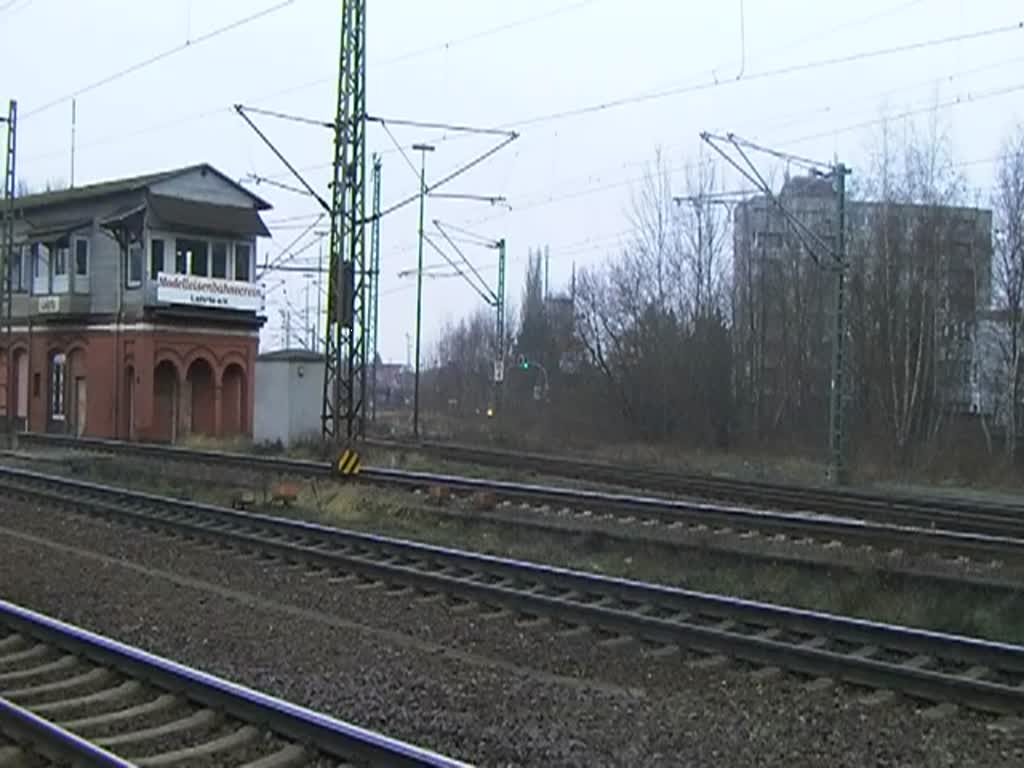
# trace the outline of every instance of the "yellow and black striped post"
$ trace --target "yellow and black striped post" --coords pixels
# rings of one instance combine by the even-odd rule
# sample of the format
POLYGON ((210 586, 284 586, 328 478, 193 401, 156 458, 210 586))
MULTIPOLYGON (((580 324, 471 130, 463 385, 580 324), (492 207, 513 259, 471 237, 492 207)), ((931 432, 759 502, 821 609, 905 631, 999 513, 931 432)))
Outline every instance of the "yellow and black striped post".
POLYGON ((353 476, 359 474, 361 467, 361 463, 359 453, 355 450, 346 448, 339 456, 336 467, 339 473, 346 476, 353 476))

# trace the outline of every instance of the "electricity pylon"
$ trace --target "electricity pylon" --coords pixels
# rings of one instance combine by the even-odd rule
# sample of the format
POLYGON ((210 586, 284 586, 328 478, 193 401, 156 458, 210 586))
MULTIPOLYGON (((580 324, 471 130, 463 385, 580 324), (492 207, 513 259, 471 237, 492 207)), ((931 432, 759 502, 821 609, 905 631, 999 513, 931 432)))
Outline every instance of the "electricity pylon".
POLYGON ((831 378, 828 428, 830 456, 830 480, 837 485, 847 483, 846 450, 847 446, 846 413, 847 322, 846 313, 846 283, 849 266, 846 237, 846 179, 851 170, 839 161, 829 164, 766 148, 742 139, 732 133, 722 136, 704 132, 700 136, 734 168, 763 193, 768 201, 782 213, 818 266, 831 272, 834 278, 831 378), (812 175, 832 181, 836 204, 836 236, 834 242, 827 242, 785 206, 750 159, 747 150, 760 152, 806 168, 812 175), (739 161, 722 148, 728 143, 743 162, 739 161))

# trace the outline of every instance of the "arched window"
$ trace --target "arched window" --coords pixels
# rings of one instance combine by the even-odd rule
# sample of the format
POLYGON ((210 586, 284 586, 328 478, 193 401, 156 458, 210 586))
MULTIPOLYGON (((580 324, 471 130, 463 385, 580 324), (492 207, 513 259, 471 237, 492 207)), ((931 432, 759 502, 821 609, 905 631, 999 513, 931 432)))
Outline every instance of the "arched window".
POLYGON ((50 376, 50 411, 51 419, 55 421, 63 421, 65 417, 66 364, 66 356, 62 353, 56 353, 51 357, 50 376))

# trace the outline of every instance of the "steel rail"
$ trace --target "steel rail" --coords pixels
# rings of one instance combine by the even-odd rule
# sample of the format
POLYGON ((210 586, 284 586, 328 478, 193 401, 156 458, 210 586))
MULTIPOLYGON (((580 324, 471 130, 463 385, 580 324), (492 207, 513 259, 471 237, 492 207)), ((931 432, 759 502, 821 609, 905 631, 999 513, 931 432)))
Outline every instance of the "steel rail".
POLYGON ((681 495, 689 495, 785 509, 826 509, 836 514, 845 514, 883 516, 917 524, 931 522, 954 526, 969 518, 968 525, 976 526, 980 523, 1020 523, 1024 518, 1024 501, 1018 504, 891 492, 884 493, 733 479, 704 474, 644 468, 633 465, 619 465, 535 452, 507 451, 484 447, 434 441, 408 442, 368 438, 364 442, 367 446, 387 450, 418 452, 455 462, 526 470, 544 475, 681 495))
MULTIPOLYGON (((935 519, 912 518, 918 525, 810 513, 775 511, 692 500, 663 498, 500 481, 435 473, 367 467, 358 476, 360 482, 412 490, 441 486, 463 493, 492 493, 501 499, 534 505, 560 505, 623 518, 651 520, 668 525, 685 524, 806 537, 829 541, 839 538, 856 544, 887 547, 898 546, 907 551, 935 552, 984 558, 1019 558, 1024 552, 1024 521, 968 522, 946 528, 935 527, 935 519)), ((19 437, 24 444, 121 455, 215 465, 253 471, 317 478, 338 477, 330 463, 218 451, 196 450, 156 444, 132 443, 100 439, 31 434, 19 437)))
POLYGON ((0 698, 0 734, 5 734, 19 746, 11 746, 10 762, 4 760, 3 749, 0 749, 0 764, 16 766, 15 757, 25 754, 26 749, 59 764, 67 764, 92 768, 135 768, 134 764, 122 759, 55 724, 37 716, 27 709, 0 698))
POLYGON ((987 711, 1024 713, 1024 647, 598 575, 262 515, 248 513, 21 470, 1 468, 0 481, 7 492, 50 505, 112 518, 190 538, 210 539, 225 546, 270 556, 370 583, 392 584, 546 618, 563 625, 590 627, 664 647, 679 646, 710 654, 725 654, 754 663, 780 667, 808 675, 832 677, 868 686, 897 690, 922 699, 955 702, 987 711))
MULTIPOLYGON (((463 763, 312 711, 7 602, 0 599, 0 641, 16 640, 0 653, 0 731, 27 741, 36 752, 99 766, 126 766, 135 765, 71 731, 97 726, 103 717, 108 725, 132 721, 130 709, 110 711, 98 716, 100 699, 106 697, 108 705, 130 681, 138 681, 160 693, 167 693, 251 727, 255 725, 282 740, 279 754, 280 765, 312 764, 325 757, 360 766, 431 766, 437 768, 460 768, 463 763), (86 662, 99 670, 115 672, 118 676, 106 687, 91 692, 92 703, 83 702, 82 687, 68 682, 49 682, 32 687, 29 682, 51 675, 58 663, 40 664, 50 650, 66 655, 58 658, 86 662), (92 717, 73 719, 64 727, 46 718, 85 708, 92 717), (61 684, 71 699, 40 698, 43 687, 54 693, 61 684), (17 661, 30 667, 18 670, 17 661), (22 650, 15 643, 26 639, 22 650)), ((136 746, 146 741, 123 736, 112 739, 107 735, 106 742, 136 746)), ((184 749, 177 741, 172 751, 181 755, 184 749)), ((63 664, 69 670, 79 670, 79 665, 63 664)), ((192 749, 203 750, 202 740, 192 749)))
MULTIPOLYGON (((760 508, 806 511, 818 510, 840 516, 894 521, 898 523, 993 534, 1024 531, 1024 505, 953 499, 948 497, 885 493, 738 480, 703 475, 636 468, 538 453, 503 451, 459 444, 430 442, 413 443, 367 438, 363 445, 390 450, 419 451, 457 462, 524 469, 541 474, 642 489, 646 491, 724 499, 760 508)), ((196 456, 249 468, 285 469, 309 476, 332 474, 331 465, 322 462, 217 451, 187 449, 168 445, 25 432, 18 437, 21 443, 81 450, 94 450, 110 453, 135 453, 166 458, 196 456)), ((376 469, 363 470, 372 479, 376 469)))

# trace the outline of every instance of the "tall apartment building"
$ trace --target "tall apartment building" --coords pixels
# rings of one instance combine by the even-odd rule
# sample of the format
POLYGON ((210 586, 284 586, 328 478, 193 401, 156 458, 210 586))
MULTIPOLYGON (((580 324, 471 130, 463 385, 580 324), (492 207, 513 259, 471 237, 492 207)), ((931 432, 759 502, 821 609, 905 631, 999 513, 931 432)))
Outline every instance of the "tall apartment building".
MULTIPOLYGON (((777 206, 762 196, 749 198, 734 208, 734 316, 739 375, 757 400, 757 422, 767 428, 797 414, 823 418, 828 409, 834 328, 834 279, 828 249, 835 247, 837 200, 830 180, 814 177, 787 178, 778 196, 788 212, 820 237, 820 247, 809 249, 777 206)), ((991 293, 992 211, 977 208, 898 204, 849 199, 846 206, 851 320, 848 373, 873 351, 865 348, 880 328, 876 312, 881 294, 872 281, 887 273, 895 281, 910 279, 909 275, 929 275, 929 291, 934 286, 936 311, 935 384, 943 404, 954 410, 970 409, 973 341, 979 311, 988 307, 991 293), (870 308, 862 301, 866 291, 876 291, 870 308), (882 259, 889 258, 890 272, 883 267, 882 259)), ((857 376, 850 376, 851 387, 858 387, 857 376)))
POLYGON ((192 432, 214 435, 251 434, 253 418, 253 378, 264 299, 255 275, 257 238, 270 235, 259 213, 271 206, 209 165, 203 164, 148 175, 16 198, 15 247, 10 273, 13 300, 10 350, 5 334, 0 333, 0 403, 19 429, 130 439, 176 440, 192 432))

